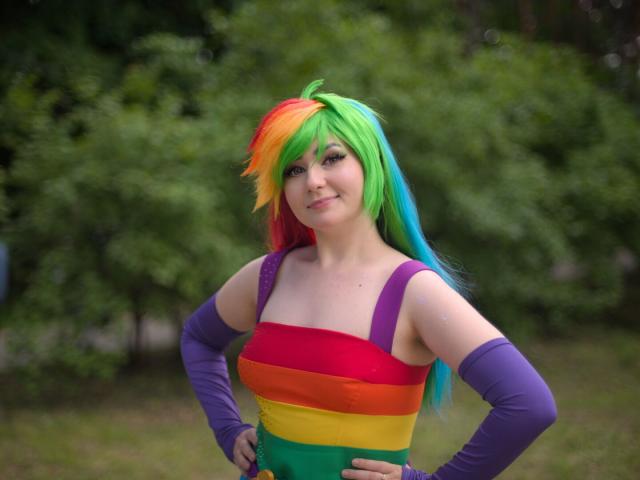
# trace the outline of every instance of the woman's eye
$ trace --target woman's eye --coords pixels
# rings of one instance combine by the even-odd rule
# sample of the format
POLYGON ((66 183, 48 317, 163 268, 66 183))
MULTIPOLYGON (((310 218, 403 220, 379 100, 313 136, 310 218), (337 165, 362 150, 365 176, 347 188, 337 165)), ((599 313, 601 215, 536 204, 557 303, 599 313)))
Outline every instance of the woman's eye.
MULTIPOLYGON (((337 153, 333 153, 323 159, 322 165, 328 166, 332 165, 338 162, 346 157, 346 154, 338 152, 337 153)), ((305 169, 298 165, 291 165, 285 170, 284 174, 285 178, 290 177, 294 177, 304 173, 305 169)))
POLYGON ((346 155, 342 153, 335 153, 325 158, 324 163, 327 164, 332 164, 337 162, 343 159, 346 155))
POLYGON ((291 166, 285 170, 285 174, 284 172, 285 177, 293 177, 298 175, 302 173, 304 170, 302 167, 294 165, 295 166, 291 166))

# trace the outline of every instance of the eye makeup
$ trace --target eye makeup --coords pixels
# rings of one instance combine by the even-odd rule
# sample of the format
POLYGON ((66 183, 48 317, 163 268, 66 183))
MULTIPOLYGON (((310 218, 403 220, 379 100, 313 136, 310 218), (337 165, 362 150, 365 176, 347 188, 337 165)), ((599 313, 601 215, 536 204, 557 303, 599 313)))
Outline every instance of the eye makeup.
MULTIPOLYGON (((324 158, 320 159, 323 166, 330 166, 344 159, 347 155, 342 144, 332 142, 327 144, 323 153, 324 158)), ((301 165, 297 164, 303 157, 300 157, 286 168, 283 173, 284 179, 298 176, 305 171, 306 167, 301 165)), ((318 150, 317 148, 310 152, 305 153, 305 155, 311 153, 314 157, 318 158, 318 150)))

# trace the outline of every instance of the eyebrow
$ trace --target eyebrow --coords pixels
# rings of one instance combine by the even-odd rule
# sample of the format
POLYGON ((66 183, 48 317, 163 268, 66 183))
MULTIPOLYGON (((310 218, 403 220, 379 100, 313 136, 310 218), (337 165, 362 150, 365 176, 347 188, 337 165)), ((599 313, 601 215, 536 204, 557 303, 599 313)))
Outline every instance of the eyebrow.
MULTIPOLYGON (((341 145, 336 143, 330 143, 325 146, 325 151, 332 147, 341 147, 341 145)), ((318 154, 318 148, 316 148, 313 153, 316 155, 318 154)))

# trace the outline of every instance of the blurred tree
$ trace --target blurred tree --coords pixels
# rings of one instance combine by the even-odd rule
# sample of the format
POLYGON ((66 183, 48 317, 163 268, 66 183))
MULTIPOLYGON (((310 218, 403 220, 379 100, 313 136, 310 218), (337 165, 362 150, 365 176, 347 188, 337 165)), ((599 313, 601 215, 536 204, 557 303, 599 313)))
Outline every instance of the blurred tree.
MULTIPOLYGON (((469 15, 469 9, 460 8, 460 12, 467 17, 467 30, 480 29, 485 35, 478 37, 480 42, 494 43, 501 32, 520 32, 526 39, 570 45, 587 56, 591 73, 596 76, 598 83, 609 86, 635 104, 636 112, 640 112, 640 2, 629 0, 576 0, 568 2, 549 0, 534 2, 529 0, 509 1, 500 0, 491 2, 479 2, 473 15, 469 15)), ((459 6, 474 2, 460 0, 459 6)))
POLYGON ((40 345, 42 357, 83 369, 94 356, 84 333, 93 327, 101 328, 129 313, 135 326, 129 359, 140 358, 142 321, 148 315, 177 317, 180 324, 183 315, 208 294, 260 244, 246 224, 238 221, 235 213, 241 204, 248 210, 248 201, 233 202, 243 190, 237 187, 242 151, 222 138, 225 129, 213 116, 202 117, 193 109, 199 86, 205 84, 211 67, 197 59, 201 41, 167 35, 146 37, 133 50, 144 57, 145 64, 132 64, 120 88, 98 96, 93 106, 78 106, 60 118, 52 113, 57 98, 53 90, 48 101, 33 109, 37 93, 28 79, 18 83, 8 91, 3 105, 13 117, 29 119, 29 142, 17 142, 16 160, 11 169, 13 219, 5 229, 13 251, 16 293, 5 321, 13 327, 33 330, 15 345, 24 355, 16 357, 19 363, 40 347, 33 340, 41 326, 60 337, 40 345))
POLYGON ((20 150, 12 175, 13 184, 21 190, 15 201, 20 212, 9 231, 22 294, 12 315, 28 325, 45 320, 81 328, 105 324, 128 312, 133 316, 135 330, 133 354, 140 354, 140 327, 145 314, 166 315, 192 304, 222 279, 221 273, 237 262, 242 249, 234 246, 232 212, 220 209, 217 196, 225 187, 217 184, 225 176, 212 174, 216 165, 209 156, 211 152, 205 125, 176 116, 171 99, 152 114, 136 108, 123 109, 113 97, 104 97, 96 108, 71 115, 68 122, 44 125, 34 135, 29 146, 20 150), (84 132, 79 138, 73 130, 82 123, 84 132), (209 164, 209 176, 204 171, 205 162, 209 164))
MULTIPOLYGON (((431 75, 429 81, 408 89, 400 108, 413 102, 410 112, 394 114, 403 124, 392 126, 400 137, 401 157, 408 161, 409 178, 419 186, 416 193, 425 213, 425 224, 473 274, 477 299, 509 332, 518 328, 551 331, 567 330, 574 321, 596 321, 605 309, 619 303, 625 271, 616 260, 617 252, 628 251, 638 255, 639 230, 634 226, 640 213, 632 195, 640 186, 640 141, 637 121, 627 107, 610 95, 599 90, 589 79, 582 64, 571 51, 531 45, 506 36, 501 47, 478 50, 469 62, 460 63, 453 55, 447 75, 431 75)), ((428 33, 412 65, 425 69, 434 64, 435 51, 427 46, 454 44, 455 38, 439 39, 428 33)))
MULTIPOLYGON (((3 324, 54 326, 76 349, 57 348, 51 338, 49 354, 90 373, 105 362, 87 347, 84 332, 129 315, 138 327, 146 315, 173 317, 193 307, 246 260, 263 252, 260 216, 252 217, 251 184, 239 179, 245 147, 260 117, 278 101, 296 94, 311 80, 325 77, 327 90, 358 98, 385 114, 388 135, 414 188, 427 234, 437 249, 465 264, 476 301, 489 318, 510 331, 561 331, 580 321, 596 321, 621 298, 625 271, 639 254, 637 190, 640 182, 638 121, 630 107, 611 93, 603 92, 584 58, 571 49, 535 42, 543 33, 537 2, 520 2, 501 11, 490 1, 473 6, 479 36, 468 35, 468 17, 460 13, 470 2, 373 0, 276 2, 265 0, 220 3, 192 0, 178 9, 169 1, 150 7, 145 2, 97 3, 90 8, 73 1, 58 12, 58 2, 9 3, 1 8, 24 20, 24 35, 13 25, 4 44, 24 49, 0 68, 0 149, 9 208, 3 231, 12 251, 12 286, 3 324), (504 32, 510 29, 524 31, 534 42, 504 32), (65 24, 69 10, 78 15, 65 24)), ((18 345, 25 353, 35 345, 18 345)))

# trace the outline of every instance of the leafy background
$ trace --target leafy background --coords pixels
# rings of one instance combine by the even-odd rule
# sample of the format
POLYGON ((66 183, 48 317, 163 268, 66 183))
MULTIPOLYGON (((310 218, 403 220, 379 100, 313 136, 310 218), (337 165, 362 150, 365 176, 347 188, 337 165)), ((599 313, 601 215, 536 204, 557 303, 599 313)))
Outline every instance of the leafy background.
MULTIPOLYGON (((9 267, 0 319, 4 392, 16 388, 6 405, 60 396, 98 378, 113 386, 126 374, 150 367, 152 356, 144 341, 145 323, 162 321, 178 332, 185 317, 243 263, 265 252, 262 213, 252 214, 252 184, 240 177, 248 141, 261 116, 278 101, 298 94, 312 79, 325 78, 325 90, 360 99, 382 113, 385 129, 414 191, 428 239, 459 270, 469 286, 472 303, 514 339, 533 342, 556 341, 580 345, 579 331, 638 339, 640 214, 640 6, 628 0, 562 2, 337 0, 149 1, 11 0, 1 5, 0 87, 0 240, 9 253, 9 267)), ((621 350, 637 352, 638 343, 632 340, 621 350)))

